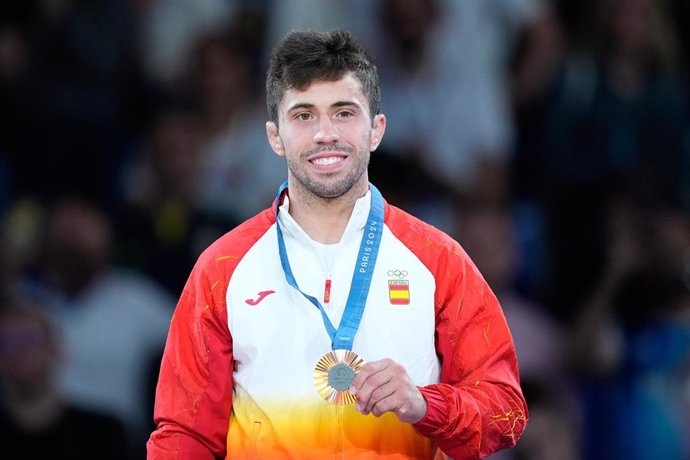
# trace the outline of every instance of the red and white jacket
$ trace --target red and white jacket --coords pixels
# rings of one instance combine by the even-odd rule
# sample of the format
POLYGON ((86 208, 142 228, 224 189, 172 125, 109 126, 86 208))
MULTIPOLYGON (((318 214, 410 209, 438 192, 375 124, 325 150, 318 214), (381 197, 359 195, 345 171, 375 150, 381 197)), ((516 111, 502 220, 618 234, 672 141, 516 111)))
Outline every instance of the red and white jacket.
MULTIPOLYGON (((527 410, 520 387, 513 342, 497 299, 460 245, 441 231, 386 203, 383 235, 361 324, 352 349, 367 361, 389 358, 404 366, 428 403, 426 416, 415 425, 400 422, 394 414, 363 416, 351 406, 335 406, 323 400, 314 387, 314 366, 332 347, 319 310, 286 282, 278 252, 275 209, 267 209, 217 240, 200 256, 183 291, 172 320, 157 389, 155 412, 156 428, 147 445, 149 459, 322 459, 326 458, 389 459, 443 459, 443 453, 457 460, 480 458, 515 444, 527 422, 527 410)), ((309 238, 289 215, 287 197, 278 216, 294 276, 301 290, 323 301, 325 279, 332 279, 330 301, 324 307, 333 325, 338 325, 345 305, 371 200, 369 193, 358 201, 330 266, 323 263, 323 246, 309 238)))

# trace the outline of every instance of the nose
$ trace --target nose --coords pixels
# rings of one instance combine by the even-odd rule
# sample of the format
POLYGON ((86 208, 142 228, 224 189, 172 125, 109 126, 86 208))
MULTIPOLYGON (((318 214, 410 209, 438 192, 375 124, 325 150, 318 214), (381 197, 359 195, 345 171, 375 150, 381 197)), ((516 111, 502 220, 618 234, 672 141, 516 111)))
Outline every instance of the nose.
POLYGON ((314 136, 314 140, 316 143, 325 144, 336 142, 338 139, 338 135, 337 131, 330 118, 331 117, 324 116, 319 119, 318 129, 314 136))

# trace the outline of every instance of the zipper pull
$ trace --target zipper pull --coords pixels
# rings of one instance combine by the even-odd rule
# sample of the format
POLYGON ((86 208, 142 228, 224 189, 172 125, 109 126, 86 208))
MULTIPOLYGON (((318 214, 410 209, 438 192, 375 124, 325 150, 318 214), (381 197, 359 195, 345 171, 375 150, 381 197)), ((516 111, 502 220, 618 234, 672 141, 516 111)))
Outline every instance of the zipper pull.
POLYGON ((331 284, 331 279, 326 279, 325 283, 324 294, 323 300, 326 305, 330 302, 331 284))

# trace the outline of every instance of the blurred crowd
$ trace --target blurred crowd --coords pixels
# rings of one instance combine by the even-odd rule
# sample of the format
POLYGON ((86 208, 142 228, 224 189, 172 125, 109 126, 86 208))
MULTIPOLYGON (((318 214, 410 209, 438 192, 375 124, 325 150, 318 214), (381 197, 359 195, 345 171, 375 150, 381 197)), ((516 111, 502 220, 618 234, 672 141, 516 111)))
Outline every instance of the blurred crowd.
POLYGON ((517 448, 491 457, 504 460, 690 460, 690 37, 690 2, 681 0, 9 0, 0 7, 0 458, 145 458, 144 443, 152 428, 152 400, 168 323, 187 276, 200 252, 213 240, 270 204, 278 186, 286 177, 286 164, 268 148, 263 90, 266 61, 273 44, 289 30, 341 27, 352 31, 370 51, 381 73, 387 130, 382 146, 372 157, 369 176, 389 201, 447 231, 463 245, 498 295, 515 340, 523 386, 530 410, 530 423, 517 448))

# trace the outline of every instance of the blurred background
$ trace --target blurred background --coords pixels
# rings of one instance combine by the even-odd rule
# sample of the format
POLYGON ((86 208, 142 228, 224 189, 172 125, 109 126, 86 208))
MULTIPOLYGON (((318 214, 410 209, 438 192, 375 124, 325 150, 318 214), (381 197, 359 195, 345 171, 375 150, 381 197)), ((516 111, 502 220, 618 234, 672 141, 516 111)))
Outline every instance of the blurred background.
POLYGON ((370 177, 388 200, 449 233, 465 247, 499 297, 514 337, 531 421, 517 448, 491 457, 505 460, 690 459, 690 29, 690 2, 683 0, 86 0, 4 0, 0 10, 0 458, 145 458, 144 444, 152 427, 153 392, 169 320, 192 264, 210 242, 270 204, 287 168, 266 143, 263 87, 268 55, 275 42, 290 29, 343 27, 353 32, 371 53, 380 70, 388 127, 382 146, 371 158, 370 177))

